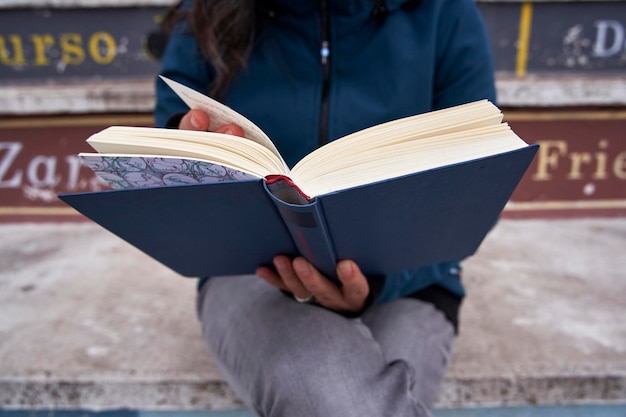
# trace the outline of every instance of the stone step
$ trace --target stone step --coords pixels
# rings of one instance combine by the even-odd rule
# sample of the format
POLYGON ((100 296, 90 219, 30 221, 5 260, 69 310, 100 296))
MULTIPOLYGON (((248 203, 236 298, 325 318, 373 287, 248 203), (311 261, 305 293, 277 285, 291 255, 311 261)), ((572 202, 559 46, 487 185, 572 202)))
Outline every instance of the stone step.
MULTIPOLYGON (((0 224, 0 409, 38 409, 237 410, 243 407, 221 378, 203 344, 194 310, 195 279, 181 278, 111 234, 88 222, 0 224)), ((621 320, 626 304, 626 217, 564 220, 502 220, 486 239, 479 252, 465 263, 464 280, 469 294, 462 308, 461 326, 452 361, 437 407, 444 409, 540 405, 626 404, 626 328, 621 320)))

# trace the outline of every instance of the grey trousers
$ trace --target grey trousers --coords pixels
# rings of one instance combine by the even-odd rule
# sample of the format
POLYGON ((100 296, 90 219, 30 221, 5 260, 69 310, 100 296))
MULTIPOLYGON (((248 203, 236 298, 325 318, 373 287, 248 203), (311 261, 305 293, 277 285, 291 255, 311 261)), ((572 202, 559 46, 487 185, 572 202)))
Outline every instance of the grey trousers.
POLYGON ((315 305, 296 303, 254 275, 210 278, 198 295, 198 312, 206 342, 225 379, 239 397, 262 417, 278 416, 301 417, 317 416, 338 417, 430 416, 450 357, 454 333, 452 325, 431 304, 413 299, 402 299, 371 307, 360 319, 349 319, 315 305))

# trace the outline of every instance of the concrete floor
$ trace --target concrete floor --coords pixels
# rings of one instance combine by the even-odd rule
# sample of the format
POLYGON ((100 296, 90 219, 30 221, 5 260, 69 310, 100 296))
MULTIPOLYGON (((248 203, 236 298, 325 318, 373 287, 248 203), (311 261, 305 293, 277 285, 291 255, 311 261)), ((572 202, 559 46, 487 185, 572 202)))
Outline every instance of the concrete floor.
MULTIPOLYGON (((0 224, 0 409, 71 408, 77 409, 218 410, 242 408, 220 377, 204 347, 194 312, 195 281, 180 277, 92 223, 38 224, 0 224)), ((465 263, 464 281, 469 292, 462 311, 460 335, 455 348, 452 364, 437 407, 474 407, 549 404, 626 404, 626 326, 623 320, 626 309, 626 218, 606 219, 536 220, 502 220, 487 238, 479 252, 465 263)))

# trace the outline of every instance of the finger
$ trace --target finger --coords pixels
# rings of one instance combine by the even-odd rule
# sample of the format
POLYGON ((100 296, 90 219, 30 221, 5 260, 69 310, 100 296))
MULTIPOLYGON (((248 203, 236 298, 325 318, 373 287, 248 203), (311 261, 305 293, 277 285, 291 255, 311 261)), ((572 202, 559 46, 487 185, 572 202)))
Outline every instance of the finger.
POLYGON ((287 287, 285 285, 279 275, 271 268, 265 266, 261 266, 256 269, 255 273, 265 281, 271 285, 279 289, 283 290, 288 291, 287 287))
POLYGON ((207 131, 210 126, 210 116, 203 111, 199 109, 192 109, 184 115, 179 124, 179 129, 201 131, 207 131))
POLYGON ((305 288, 293 268, 292 263, 290 258, 286 256, 276 256, 274 259, 274 265, 284 284, 291 293, 296 297, 300 299, 305 299, 311 296, 311 292, 305 288))
POLYGON ((242 137, 244 137, 244 132, 243 128, 238 125, 230 123, 219 127, 219 128, 215 129, 215 132, 227 134, 242 137))
POLYGON ((343 300, 341 292, 336 284, 322 274, 303 257, 299 257, 292 260, 293 267, 300 281, 307 291, 314 296, 317 302, 323 306, 335 310, 343 310, 348 306, 343 300))
POLYGON ((358 311, 362 309, 370 292, 369 285, 366 278, 361 272, 357 264, 350 260, 345 260, 338 263, 337 270, 338 278, 342 284, 341 291, 343 295, 343 298, 349 307, 349 311, 358 311))

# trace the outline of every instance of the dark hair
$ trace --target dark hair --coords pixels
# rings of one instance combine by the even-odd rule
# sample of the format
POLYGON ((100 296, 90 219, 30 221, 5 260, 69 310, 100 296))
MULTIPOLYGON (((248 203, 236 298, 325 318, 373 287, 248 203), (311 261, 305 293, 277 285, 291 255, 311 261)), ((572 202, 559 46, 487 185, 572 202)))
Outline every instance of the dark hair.
POLYGON ((165 18, 165 28, 170 33, 175 23, 184 19, 188 21, 203 54, 213 67, 215 71, 215 77, 212 83, 208 88, 211 95, 218 98, 222 98, 233 78, 246 66, 254 38, 255 30, 255 0, 194 0, 192 9, 180 12, 181 1, 169 10, 165 18))

